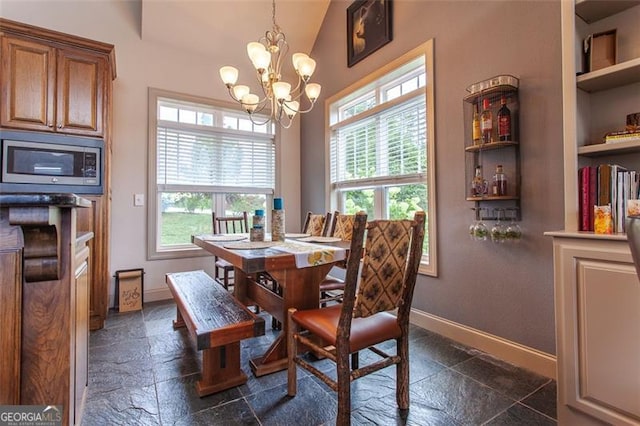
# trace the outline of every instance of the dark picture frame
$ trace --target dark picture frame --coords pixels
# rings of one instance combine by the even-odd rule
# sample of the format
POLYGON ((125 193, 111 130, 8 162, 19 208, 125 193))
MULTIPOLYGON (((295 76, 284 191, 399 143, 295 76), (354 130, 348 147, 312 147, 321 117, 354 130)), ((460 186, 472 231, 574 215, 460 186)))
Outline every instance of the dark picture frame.
POLYGON ((392 40, 392 0, 356 0, 347 8, 347 61, 348 67, 351 67, 388 43, 392 40))

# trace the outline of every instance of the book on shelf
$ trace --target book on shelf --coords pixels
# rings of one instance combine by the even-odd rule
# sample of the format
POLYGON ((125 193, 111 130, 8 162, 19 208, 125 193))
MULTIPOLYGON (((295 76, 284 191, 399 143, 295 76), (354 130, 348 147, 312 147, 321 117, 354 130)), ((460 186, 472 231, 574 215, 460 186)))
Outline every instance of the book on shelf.
POLYGON ((633 170, 628 170, 617 164, 602 164, 597 166, 586 166, 579 169, 579 231, 594 231, 595 213, 594 206, 609 206, 612 225, 612 232, 619 233, 625 232, 625 220, 629 206, 628 200, 640 199, 640 172, 633 170))
POLYGON ((628 142, 640 142, 640 131, 628 131, 624 131, 614 132, 607 133, 603 138, 605 143, 609 144, 613 143, 628 142))

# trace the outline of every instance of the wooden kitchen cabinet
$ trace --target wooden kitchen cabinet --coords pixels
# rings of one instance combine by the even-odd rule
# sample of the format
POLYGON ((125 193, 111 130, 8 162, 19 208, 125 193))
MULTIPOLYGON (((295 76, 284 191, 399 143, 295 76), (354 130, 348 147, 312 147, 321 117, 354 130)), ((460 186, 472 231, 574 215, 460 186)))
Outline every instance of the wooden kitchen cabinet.
POLYGON ((88 384, 89 322, 89 300, 91 269, 90 243, 94 233, 77 231, 77 211, 90 207, 90 202, 73 194, 0 194, 0 263, 2 270, 0 281, 0 295, 2 299, 0 338, 2 345, 0 369, 0 405, 58 405, 62 407, 62 425, 80 425, 83 406, 88 384))
POLYGON ((89 275, 90 289, 90 330, 102 329, 108 310, 108 292, 111 276, 109 272, 110 216, 111 187, 110 183, 112 142, 111 122, 113 101, 112 96, 113 81, 116 77, 115 52, 113 45, 9 20, 0 17, 0 128, 18 129, 42 133, 55 132, 77 136, 98 137, 104 140, 103 163, 103 195, 85 195, 91 206, 78 212, 78 232, 93 232, 95 238, 90 242, 91 254, 89 275))
POLYGON ((100 137, 104 136, 105 84, 107 80, 107 56, 68 46, 60 47, 52 43, 37 41, 7 35, 2 37, 2 77, 0 82, 2 93, 2 111, 0 117, 0 126, 27 130, 50 131, 85 136, 100 137))

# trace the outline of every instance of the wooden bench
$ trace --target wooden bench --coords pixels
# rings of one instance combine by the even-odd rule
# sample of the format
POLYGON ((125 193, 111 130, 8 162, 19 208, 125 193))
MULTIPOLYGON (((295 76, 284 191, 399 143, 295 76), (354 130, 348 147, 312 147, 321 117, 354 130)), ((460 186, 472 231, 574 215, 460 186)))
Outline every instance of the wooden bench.
POLYGON ((264 335, 265 329, 264 319, 255 315, 227 291, 202 270, 166 274, 166 281, 177 305, 177 318, 173 324, 174 329, 187 326, 190 335, 195 341, 196 348, 203 351, 201 379, 195 386, 200 397, 246 383, 247 378, 240 366, 240 340, 247 338, 264 335))

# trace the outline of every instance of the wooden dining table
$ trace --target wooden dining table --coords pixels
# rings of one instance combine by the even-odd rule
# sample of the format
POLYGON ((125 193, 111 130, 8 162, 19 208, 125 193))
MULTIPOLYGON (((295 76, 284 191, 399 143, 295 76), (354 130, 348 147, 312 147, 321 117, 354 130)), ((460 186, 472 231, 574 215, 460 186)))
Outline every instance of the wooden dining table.
MULTIPOLYGON (((287 310, 292 307, 300 309, 310 309, 319 307, 320 299, 319 285, 337 261, 304 267, 297 267, 295 255, 291 253, 286 253, 272 247, 257 249, 231 249, 224 246, 229 245, 222 241, 213 241, 205 235, 194 235, 191 242, 212 254, 231 263, 234 267, 234 296, 245 305, 258 305, 283 324, 281 332, 263 355, 250 360, 250 366, 255 376, 261 376, 286 369, 288 360, 286 340, 287 324, 287 310), (257 282, 259 272, 266 272, 278 283, 280 290, 276 292, 257 282)), ((328 246, 348 250, 350 245, 348 241, 322 243, 328 246)))

